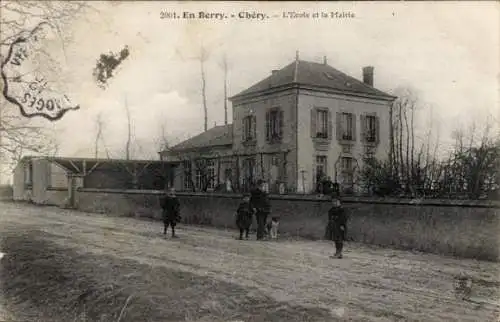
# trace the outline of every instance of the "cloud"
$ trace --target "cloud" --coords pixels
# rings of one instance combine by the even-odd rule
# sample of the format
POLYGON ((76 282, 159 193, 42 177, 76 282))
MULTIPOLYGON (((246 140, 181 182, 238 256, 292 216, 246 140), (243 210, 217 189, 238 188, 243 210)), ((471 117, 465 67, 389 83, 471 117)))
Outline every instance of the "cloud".
MULTIPOLYGON (((444 138, 454 127, 453 117, 464 118, 479 111, 494 113, 498 110, 498 74, 499 35, 497 5, 490 3, 467 5, 428 3, 381 4, 359 3, 341 3, 333 5, 325 3, 286 3, 285 10, 333 11, 350 10, 356 14, 356 19, 294 20, 278 19, 264 22, 248 21, 216 22, 195 20, 186 22, 158 18, 161 10, 166 10, 164 3, 126 2, 119 5, 100 4, 101 13, 89 15, 74 25, 71 32, 75 42, 67 47, 67 63, 72 72, 70 88, 82 106, 81 111, 70 113, 57 125, 63 138, 71 136, 71 142, 66 142, 62 154, 92 153, 95 116, 101 112, 106 113, 108 122, 106 131, 110 142, 121 144, 126 128, 126 116, 123 108, 126 98, 133 115, 136 134, 141 140, 157 135, 160 122, 165 122, 169 135, 179 138, 199 133, 203 128, 203 113, 201 97, 200 63, 196 58, 202 45, 207 49, 210 55, 206 65, 209 126, 224 121, 223 100, 223 72, 220 64, 224 53, 230 62, 228 94, 234 95, 269 75, 271 70, 283 67, 293 61, 296 49, 300 51, 301 59, 321 61, 323 55, 327 55, 329 64, 355 77, 361 78, 361 66, 375 65, 375 83, 378 88, 389 91, 402 86, 408 86, 417 89, 424 104, 432 104, 435 116, 441 120, 444 138), (100 54, 121 49, 127 44, 131 51, 129 58, 123 62, 106 91, 99 90, 92 79, 92 69, 100 54)), ((171 3, 169 11, 199 11, 203 7, 235 13, 244 9, 282 13, 284 5, 271 3, 198 3, 171 3)))

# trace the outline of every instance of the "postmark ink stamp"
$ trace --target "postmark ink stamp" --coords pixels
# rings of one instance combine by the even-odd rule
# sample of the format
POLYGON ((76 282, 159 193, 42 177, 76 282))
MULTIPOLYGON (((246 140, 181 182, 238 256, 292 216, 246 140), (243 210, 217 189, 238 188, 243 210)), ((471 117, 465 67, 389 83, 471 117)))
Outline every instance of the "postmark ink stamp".
POLYGON ((8 101, 18 106, 22 115, 29 118, 38 116, 53 121, 59 120, 67 112, 71 110, 78 110, 80 106, 74 103, 63 88, 63 77, 64 71, 61 67, 61 62, 48 54, 44 46, 55 34, 52 25, 47 22, 41 22, 31 31, 21 36, 11 44, 6 58, 1 65, 1 76, 4 82, 3 95, 8 101))

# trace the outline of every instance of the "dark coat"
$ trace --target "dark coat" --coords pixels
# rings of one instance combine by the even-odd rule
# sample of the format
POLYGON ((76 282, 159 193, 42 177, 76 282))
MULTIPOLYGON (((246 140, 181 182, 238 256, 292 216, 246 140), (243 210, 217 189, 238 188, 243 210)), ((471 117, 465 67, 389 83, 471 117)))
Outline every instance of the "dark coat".
POLYGON ((161 206, 163 210, 163 220, 166 222, 173 222, 177 223, 180 222, 181 217, 180 216, 180 204, 177 198, 177 197, 164 196, 160 201, 161 206))
POLYGON ((326 179, 322 181, 322 193, 329 196, 333 195, 333 194, 335 190, 334 183, 330 180, 326 179))
POLYGON ((258 211, 256 212, 263 213, 270 213, 271 209, 270 201, 269 200, 268 195, 266 192, 259 189, 255 189, 251 191, 250 205, 258 211))
POLYGON ((342 241, 346 240, 347 227, 347 223, 348 219, 347 217, 346 210, 342 207, 334 207, 329 210, 328 215, 328 223, 326 231, 326 239, 336 241, 342 241))
POLYGON ((245 202, 241 202, 237 210, 236 219, 236 224, 239 229, 249 229, 252 223, 253 211, 252 207, 251 207, 250 203, 245 202))

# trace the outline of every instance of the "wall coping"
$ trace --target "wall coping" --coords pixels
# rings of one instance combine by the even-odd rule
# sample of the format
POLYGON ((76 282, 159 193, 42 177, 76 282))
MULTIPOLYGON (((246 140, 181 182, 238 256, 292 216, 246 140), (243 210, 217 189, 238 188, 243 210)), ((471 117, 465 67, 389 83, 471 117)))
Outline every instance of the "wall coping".
MULTIPOLYGON (((427 206, 456 207, 491 208, 495 208, 500 209, 500 202, 491 200, 470 200, 438 199, 427 199, 417 198, 413 199, 407 198, 387 198, 365 197, 346 196, 341 198, 344 203, 378 204, 395 205, 427 206)), ((116 189, 78 188, 77 192, 95 193, 143 195, 155 195, 159 196, 164 194, 164 190, 116 189)), ((269 197, 272 200, 291 200, 314 202, 328 202, 329 198, 324 196, 314 195, 288 194, 284 195, 270 194, 269 197)), ((215 198, 241 199, 244 195, 240 193, 218 193, 196 192, 176 192, 178 196, 188 197, 215 198)))

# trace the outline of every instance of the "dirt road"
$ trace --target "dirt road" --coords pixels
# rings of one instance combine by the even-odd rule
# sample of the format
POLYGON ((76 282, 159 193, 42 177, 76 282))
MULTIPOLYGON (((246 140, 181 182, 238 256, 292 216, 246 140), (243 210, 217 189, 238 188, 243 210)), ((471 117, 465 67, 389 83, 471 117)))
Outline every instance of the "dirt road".
POLYGON ((237 319, 246 321, 497 321, 499 316, 498 301, 500 281, 498 265, 494 263, 446 258, 437 256, 370 247, 352 243, 347 244, 345 258, 340 260, 327 258, 334 250, 328 242, 285 240, 274 242, 235 241, 235 232, 203 228, 180 226, 178 239, 162 238, 160 223, 126 218, 107 217, 55 208, 12 203, 0 203, 0 252, 6 253, 0 261, 4 310, 28 320, 26 314, 41 320, 64 320, 63 315, 72 310, 72 314, 86 312, 95 318, 86 321, 133 321, 139 317, 148 321, 228 321, 237 319), (492 302, 479 304, 457 299, 454 294, 454 277, 462 272, 471 276, 473 297, 492 302), (115 296, 115 313, 106 312, 104 289, 111 284, 121 292, 119 296, 108 290, 106 294, 115 296), (51 304, 64 303, 56 314, 46 308, 51 304), (82 309, 85 296, 97 298, 92 304, 82 309), (54 295, 58 285, 69 291, 64 295, 54 295), (44 289, 35 288, 45 282, 44 289))

